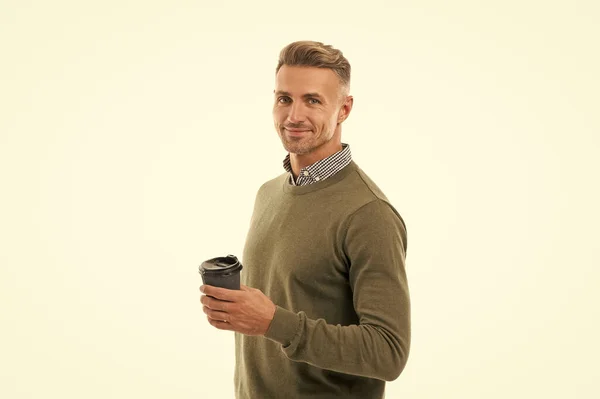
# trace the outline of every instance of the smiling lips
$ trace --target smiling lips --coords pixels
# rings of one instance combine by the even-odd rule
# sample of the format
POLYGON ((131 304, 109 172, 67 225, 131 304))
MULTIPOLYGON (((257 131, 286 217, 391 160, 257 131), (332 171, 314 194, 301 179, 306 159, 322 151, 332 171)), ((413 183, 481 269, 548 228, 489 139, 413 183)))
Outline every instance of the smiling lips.
POLYGON ((285 128, 286 132, 287 130, 289 134, 293 136, 299 136, 304 134, 310 130, 308 129, 301 129, 285 128))

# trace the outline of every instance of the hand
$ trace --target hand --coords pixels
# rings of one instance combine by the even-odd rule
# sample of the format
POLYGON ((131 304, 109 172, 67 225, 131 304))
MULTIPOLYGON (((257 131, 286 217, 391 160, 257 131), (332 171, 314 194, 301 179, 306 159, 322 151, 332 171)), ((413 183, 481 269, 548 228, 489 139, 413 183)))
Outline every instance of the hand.
POLYGON ((201 295, 200 302, 204 305, 203 310, 206 315, 210 324, 218 329, 234 331, 248 335, 264 335, 267 331, 274 316, 276 308, 276 305, 265 295, 260 290, 248 287, 242 284, 239 290, 232 290, 206 285, 200 286, 200 291, 206 295, 201 295))

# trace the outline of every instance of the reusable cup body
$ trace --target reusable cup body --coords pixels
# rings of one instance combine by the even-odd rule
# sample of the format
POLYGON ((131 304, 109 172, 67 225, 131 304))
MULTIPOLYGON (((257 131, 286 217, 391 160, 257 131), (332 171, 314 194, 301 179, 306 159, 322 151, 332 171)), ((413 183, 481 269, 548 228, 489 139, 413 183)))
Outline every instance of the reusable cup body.
POLYGON ((235 255, 228 255, 225 257, 217 257, 204 261, 199 267, 199 272, 205 285, 217 286, 218 287, 235 290, 240 290, 240 273, 243 267, 235 255))

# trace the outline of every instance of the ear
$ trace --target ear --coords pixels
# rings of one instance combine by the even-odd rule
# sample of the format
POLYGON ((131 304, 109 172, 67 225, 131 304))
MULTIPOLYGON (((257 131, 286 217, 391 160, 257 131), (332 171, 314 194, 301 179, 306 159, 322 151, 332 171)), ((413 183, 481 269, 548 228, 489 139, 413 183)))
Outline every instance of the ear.
POLYGON ((340 111, 338 115, 338 119, 337 121, 338 125, 347 119, 353 107, 353 96, 348 95, 350 96, 347 96, 342 105, 340 111))

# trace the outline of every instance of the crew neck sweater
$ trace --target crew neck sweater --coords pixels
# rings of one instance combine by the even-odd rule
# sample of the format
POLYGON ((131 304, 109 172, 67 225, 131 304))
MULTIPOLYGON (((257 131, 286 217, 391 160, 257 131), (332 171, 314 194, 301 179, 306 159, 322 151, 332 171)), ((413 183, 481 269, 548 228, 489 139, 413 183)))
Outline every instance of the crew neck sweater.
POLYGON ((259 289, 276 304, 275 314, 265 336, 250 336, 235 332, 235 367, 234 379, 236 399, 294 398, 342 398, 379 399, 385 397, 385 382, 396 380, 406 365, 410 345, 410 299, 405 267, 407 244, 406 226, 401 216, 374 182, 353 162, 326 180, 303 186, 290 185, 287 172, 263 184, 257 192, 242 259, 241 283, 259 289))

